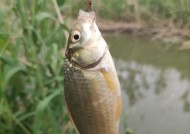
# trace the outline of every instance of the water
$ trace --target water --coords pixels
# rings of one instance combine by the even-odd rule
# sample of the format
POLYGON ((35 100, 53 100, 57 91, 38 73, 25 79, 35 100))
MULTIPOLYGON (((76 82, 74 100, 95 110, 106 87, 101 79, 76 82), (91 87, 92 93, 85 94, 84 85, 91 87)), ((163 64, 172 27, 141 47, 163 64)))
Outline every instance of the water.
POLYGON ((110 46, 110 50, 113 56, 121 83, 122 90, 123 108, 121 128, 121 134, 124 134, 126 127, 131 128, 134 132, 134 134, 190 134, 190 51, 186 50, 182 51, 178 50, 178 45, 159 43, 161 42, 153 42, 146 38, 137 37, 126 35, 105 35, 106 40, 110 46))

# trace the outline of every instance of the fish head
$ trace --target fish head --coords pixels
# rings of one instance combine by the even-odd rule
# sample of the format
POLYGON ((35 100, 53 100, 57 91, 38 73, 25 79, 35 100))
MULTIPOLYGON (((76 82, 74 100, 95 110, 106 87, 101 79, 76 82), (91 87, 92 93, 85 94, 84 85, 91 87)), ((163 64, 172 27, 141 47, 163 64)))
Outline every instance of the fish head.
POLYGON ((87 12, 80 10, 79 13, 78 17, 76 21, 72 27, 69 35, 66 53, 66 57, 71 63, 80 67, 80 68, 84 68, 88 66, 93 65, 93 63, 95 63, 100 60, 100 58, 104 55, 107 45, 102 37, 102 36, 96 24, 95 20, 96 20, 94 12, 87 12))

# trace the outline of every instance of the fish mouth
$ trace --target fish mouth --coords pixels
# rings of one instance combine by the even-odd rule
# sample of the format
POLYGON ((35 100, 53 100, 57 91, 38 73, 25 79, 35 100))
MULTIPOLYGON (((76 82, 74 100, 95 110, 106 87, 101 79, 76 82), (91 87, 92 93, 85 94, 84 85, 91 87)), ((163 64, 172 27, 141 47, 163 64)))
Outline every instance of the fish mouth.
POLYGON ((77 61, 73 60, 72 61, 73 51, 70 47, 66 52, 65 56, 69 61, 71 64, 79 68, 87 70, 87 69, 91 69, 95 67, 101 62, 104 57, 106 53, 106 52, 105 50, 101 57, 94 62, 92 63, 90 63, 84 66, 79 65, 77 61))

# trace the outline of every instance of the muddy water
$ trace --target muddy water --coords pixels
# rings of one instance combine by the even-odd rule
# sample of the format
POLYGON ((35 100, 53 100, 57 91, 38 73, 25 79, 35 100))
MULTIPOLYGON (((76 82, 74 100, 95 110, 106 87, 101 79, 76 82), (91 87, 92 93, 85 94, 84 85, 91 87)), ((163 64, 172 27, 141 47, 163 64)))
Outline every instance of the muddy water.
POLYGON ((148 38, 137 37, 126 35, 104 35, 106 40, 110 45, 110 49, 115 61, 116 66, 121 83, 122 88, 123 110, 121 128, 121 134, 124 134, 127 127, 133 130, 135 134, 190 134, 190 51, 186 50, 179 50, 177 45, 167 43, 153 42, 148 38))

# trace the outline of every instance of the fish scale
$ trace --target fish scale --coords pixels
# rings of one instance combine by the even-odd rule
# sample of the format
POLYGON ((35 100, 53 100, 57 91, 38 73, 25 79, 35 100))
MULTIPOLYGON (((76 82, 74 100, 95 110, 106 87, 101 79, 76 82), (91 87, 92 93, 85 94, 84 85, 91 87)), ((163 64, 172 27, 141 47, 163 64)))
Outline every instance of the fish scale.
POLYGON ((111 107, 110 104, 114 104, 116 100, 116 95, 115 95, 107 89, 107 87, 104 81, 103 77, 99 71, 92 71, 80 70, 79 68, 72 66, 71 68, 69 65, 67 60, 65 66, 65 70, 69 70, 65 72, 65 78, 64 85, 65 89, 69 89, 65 91, 65 98, 71 114, 72 118, 74 118, 74 122, 77 127, 77 128, 81 134, 116 134, 116 127, 114 122, 115 118, 115 116, 113 113, 114 107, 111 107))

